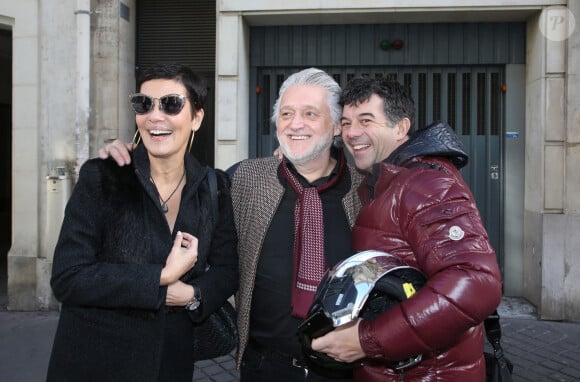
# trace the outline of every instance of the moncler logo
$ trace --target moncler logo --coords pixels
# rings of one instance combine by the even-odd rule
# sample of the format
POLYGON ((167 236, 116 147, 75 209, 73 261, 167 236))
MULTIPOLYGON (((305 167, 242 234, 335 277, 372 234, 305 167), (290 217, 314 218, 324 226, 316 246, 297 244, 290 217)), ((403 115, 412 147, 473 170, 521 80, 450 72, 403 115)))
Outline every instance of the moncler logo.
POLYGON ((456 241, 460 240, 464 237, 465 233, 459 226, 452 226, 449 230, 449 238, 452 240, 456 241))

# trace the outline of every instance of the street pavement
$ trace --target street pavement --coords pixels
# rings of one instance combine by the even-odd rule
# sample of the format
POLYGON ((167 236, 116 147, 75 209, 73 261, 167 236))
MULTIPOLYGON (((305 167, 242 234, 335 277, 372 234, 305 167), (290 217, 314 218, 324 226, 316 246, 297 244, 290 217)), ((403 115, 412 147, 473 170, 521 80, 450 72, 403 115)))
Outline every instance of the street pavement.
MULTIPOLYGON (((505 352, 514 365, 514 382, 565 382, 580 381, 580 323, 547 321, 538 320, 533 307, 522 299, 505 297, 499 309, 502 329, 502 345, 505 352)), ((6 311, 0 309, 0 382, 44 382, 52 343, 58 319, 58 312, 53 311, 23 312, 6 311)), ((239 375, 235 368, 233 354, 212 360, 197 362, 193 382, 231 382, 239 381, 239 375)))

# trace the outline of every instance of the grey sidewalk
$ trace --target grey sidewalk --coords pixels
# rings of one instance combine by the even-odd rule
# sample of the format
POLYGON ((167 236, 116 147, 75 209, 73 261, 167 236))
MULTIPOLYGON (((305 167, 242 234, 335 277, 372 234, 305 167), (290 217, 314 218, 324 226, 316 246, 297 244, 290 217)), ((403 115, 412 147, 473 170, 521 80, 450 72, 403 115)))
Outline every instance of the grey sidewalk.
MULTIPOLYGON (((537 320, 531 307, 520 299, 504 299, 499 310, 501 316, 503 349, 514 364, 514 382, 528 381, 539 382, 565 382, 580 381, 580 323, 569 323, 537 320)), ((7 382, 43 382, 46 370, 52 342, 58 318, 58 312, 13 312, 0 310, 0 380, 7 382)), ((193 382, 224 382, 239 381, 232 356, 226 356, 215 360, 197 362, 193 382)))

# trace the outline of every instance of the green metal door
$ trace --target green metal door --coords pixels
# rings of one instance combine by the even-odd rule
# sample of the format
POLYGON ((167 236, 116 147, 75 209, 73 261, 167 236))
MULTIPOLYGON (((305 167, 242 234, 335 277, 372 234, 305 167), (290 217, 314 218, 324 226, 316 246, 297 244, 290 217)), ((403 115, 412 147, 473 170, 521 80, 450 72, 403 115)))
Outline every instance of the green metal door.
MULTIPOLYGON (((503 119, 502 85, 504 81, 504 70, 502 65, 486 66, 464 66, 345 67, 319 67, 332 75, 342 87, 354 76, 386 77, 398 81, 404 85, 412 95, 417 107, 416 126, 420 128, 436 120, 447 121, 461 138, 469 155, 469 163, 461 172, 473 193, 492 244, 497 252, 499 263, 503 265, 503 223, 503 157, 502 153, 503 119)), ((282 82, 291 74, 303 68, 287 67, 266 68, 261 66, 251 73, 251 79, 257 90, 251 94, 251 103, 257 108, 252 114, 251 126, 256 126, 251 133, 256 139, 250 139, 250 152, 252 156, 269 156, 278 145, 274 125, 270 120, 273 106, 282 82)))

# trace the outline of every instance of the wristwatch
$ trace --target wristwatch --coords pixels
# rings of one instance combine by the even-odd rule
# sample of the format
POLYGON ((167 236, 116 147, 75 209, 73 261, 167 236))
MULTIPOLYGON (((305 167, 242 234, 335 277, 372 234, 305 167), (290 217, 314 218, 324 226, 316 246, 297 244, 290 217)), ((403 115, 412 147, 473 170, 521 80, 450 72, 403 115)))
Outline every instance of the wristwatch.
POLYGON ((197 309, 201 303, 201 294, 200 290, 197 286, 193 286, 194 294, 193 298, 185 305, 185 309, 189 311, 193 311, 197 309))

